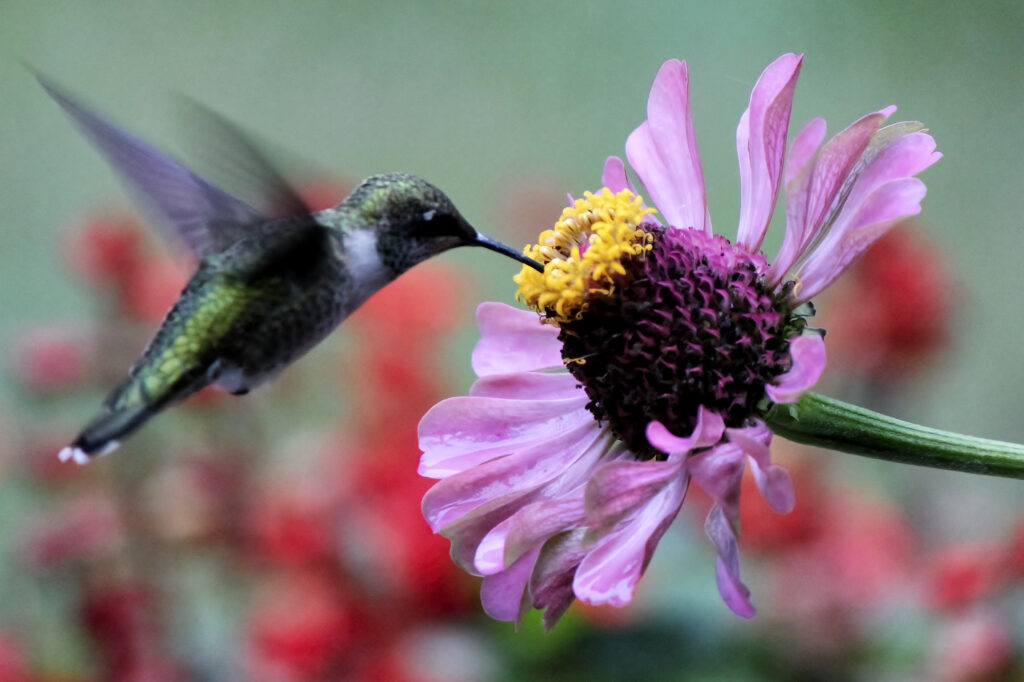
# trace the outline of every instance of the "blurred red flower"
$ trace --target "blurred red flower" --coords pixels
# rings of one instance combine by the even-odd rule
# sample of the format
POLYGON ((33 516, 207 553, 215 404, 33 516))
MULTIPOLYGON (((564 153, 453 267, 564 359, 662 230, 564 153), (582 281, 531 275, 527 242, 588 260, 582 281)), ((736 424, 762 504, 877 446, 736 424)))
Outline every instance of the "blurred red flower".
POLYGON ((159 620, 160 604, 154 587, 145 583, 129 581, 91 587, 86 596, 81 609, 82 625, 94 642, 93 650, 99 658, 102 672, 99 679, 115 682, 183 682, 187 679, 179 667, 159 653, 160 624, 159 620))
POLYGON ((18 640, 6 633, 0 632, 0 679, 4 682, 28 682, 32 679, 29 675, 26 659, 18 640))
POLYGON ((103 287, 123 288, 125 275, 136 270, 142 257, 143 233, 137 220, 129 214, 121 212, 107 212, 88 217, 76 228, 64 246, 65 258, 73 272, 90 284, 103 287))
POLYGON ((348 556, 356 559, 351 568, 372 593, 382 595, 398 621, 407 622, 411 614, 436 616, 465 609, 471 599, 465 577, 450 560, 447 540, 432 533, 422 517, 420 502, 431 482, 418 476, 415 469, 419 454, 414 431, 403 427, 370 439, 366 449, 352 457, 346 469, 342 483, 343 496, 338 511, 348 556))
POLYGON ((263 559, 289 564, 304 564, 319 561, 329 561, 337 557, 336 523, 331 489, 312 477, 305 479, 297 477, 291 480, 277 478, 265 481, 260 489, 249 496, 245 516, 253 549, 263 559))
POLYGON ((123 540, 120 523, 115 509, 110 499, 100 494, 91 494, 83 497, 63 500, 44 516, 34 520, 29 527, 22 544, 22 557, 31 565, 39 567, 52 566, 75 560, 86 560, 113 551, 123 540))
POLYGON ((1009 671, 1008 667, 1012 661, 1014 649, 1013 636, 1007 623, 991 610, 975 609, 959 615, 943 626, 934 641, 932 671, 930 678, 936 682, 978 682, 1022 679, 1009 671))
POLYGON ((246 663, 250 680, 279 682, 321 679, 346 653, 359 629, 344 595, 335 581, 320 573, 293 569, 277 574, 261 586, 262 593, 248 619, 246 663))
POLYGON ((925 587, 925 602, 933 608, 951 610, 965 607, 992 594, 1003 586, 1006 575, 1005 554, 1001 546, 992 542, 975 542, 950 545, 941 549, 936 557, 931 560, 925 587))
POLYGON ((93 342, 92 334, 87 328, 71 325, 51 325, 30 328, 21 332, 14 342, 10 359, 10 373, 21 387, 35 392, 52 395, 79 387, 88 378, 93 342))

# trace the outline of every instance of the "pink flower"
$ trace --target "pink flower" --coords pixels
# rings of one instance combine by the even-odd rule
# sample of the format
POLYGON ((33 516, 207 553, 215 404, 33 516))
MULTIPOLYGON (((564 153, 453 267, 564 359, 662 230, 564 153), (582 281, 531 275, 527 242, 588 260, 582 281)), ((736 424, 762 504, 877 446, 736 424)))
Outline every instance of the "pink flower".
POLYGON ((689 108, 687 64, 672 59, 660 68, 648 101, 648 119, 628 137, 626 155, 667 224, 656 223, 628 180, 624 163, 614 156, 605 163, 602 192, 576 200, 527 253, 545 265, 544 274, 525 270, 517 278, 520 296, 544 316, 490 302, 477 309, 482 336, 472 356, 477 379, 468 396, 448 399, 431 408, 420 424, 421 475, 441 479, 425 496, 422 509, 432 528, 452 539, 452 558, 467 570, 483 576, 482 599, 486 612, 501 620, 517 620, 529 606, 545 609, 545 623, 552 625, 576 597, 587 603, 627 604, 660 539, 677 514, 692 481, 713 499, 705 530, 717 553, 717 584, 725 603, 742 617, 755 614, 740 576, 737 543, 740 483, 748 462, 761 494, 774 510, 787 513, 795 502, 788 472, 770 461, 771 432, 762 419, 769 404, 793 402, 818 380, 826 362, 821 335, 807 333, 805 302, 829 285, 858 254, 900 218, 917 213, 926 188, 913 176, 939 159, 933 140, 917 122, 882 126, 894 107, 866 115, 824 144, 824 120, 811 120, 784 153, 793 93, 802 58, 791 54, 775 60, 759 77, 737 131, 741 184, 739 229, 735 244, 713 234, 689 108), (781 250, 770 266, 759 251, 782 187, 787 196, 787 227, 781 250))

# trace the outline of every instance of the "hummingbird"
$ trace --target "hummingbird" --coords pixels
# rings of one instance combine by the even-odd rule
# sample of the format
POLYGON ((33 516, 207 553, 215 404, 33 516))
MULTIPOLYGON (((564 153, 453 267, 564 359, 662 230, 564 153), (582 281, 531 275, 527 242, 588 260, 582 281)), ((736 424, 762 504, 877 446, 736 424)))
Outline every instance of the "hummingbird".
POLYGON ((542 271, 543 266, 512 248, 481 234, 462 216, 445 193, 420 177, 404 173, 387 173, 368 178, 335 208, 313 213, 242 132, 210 110, 204 112, 218 148, 232 152, 234 165, 256 182, 273 210, 261 210, 208 182, 180 162, 107 121, 37 74, 40 84, 109 163, 125 187, 147 213, 183 241, 199 264, 152 340, 121 383, 107 396, 98 414, 58 456, 81 464, 115 449, 122 440, 162 410, 212 383, 240 396, 275 375, 323 339, 369 297, 411 267, 431 257, 460 246, 481 246, 542 271))

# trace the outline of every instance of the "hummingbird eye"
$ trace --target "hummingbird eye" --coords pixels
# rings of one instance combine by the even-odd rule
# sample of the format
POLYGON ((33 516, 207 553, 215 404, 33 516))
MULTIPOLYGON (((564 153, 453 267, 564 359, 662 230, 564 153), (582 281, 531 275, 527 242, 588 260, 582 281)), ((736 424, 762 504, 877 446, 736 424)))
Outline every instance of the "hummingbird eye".
POLYGON ((435 209, 431 209, 422 213, 421 218, 415 228, 416 233, 425 237, 456 237, 467 240, 475 239, 475 231, 471 232, 472 228, 467 225, 464 220, 460 220, 458 216, 435 209))

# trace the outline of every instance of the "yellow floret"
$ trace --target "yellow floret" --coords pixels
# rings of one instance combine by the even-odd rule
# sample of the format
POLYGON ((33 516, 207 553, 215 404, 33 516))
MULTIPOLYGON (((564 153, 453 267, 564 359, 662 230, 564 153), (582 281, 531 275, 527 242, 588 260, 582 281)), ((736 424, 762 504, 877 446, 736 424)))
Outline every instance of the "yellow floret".
POLYGON ((526 266, 513 279, 519 286, 515 297, 546 315, 548 321, 558 323, 579 318, 586 308, 585 296, 597 294, 611 295, 615 288, 615 275, 626 274, 622 259, 641 255, 652 248, 650 235, 638 228, 645 216, 654 210, 643 206, 642 198, 625 189, 616 194, 604 187, 598 194, 587 192, 571 206, 564 209, 554 228, 541 233, 537 244, 526 247, 523 253, 545 265, 543 274, 526 266))

